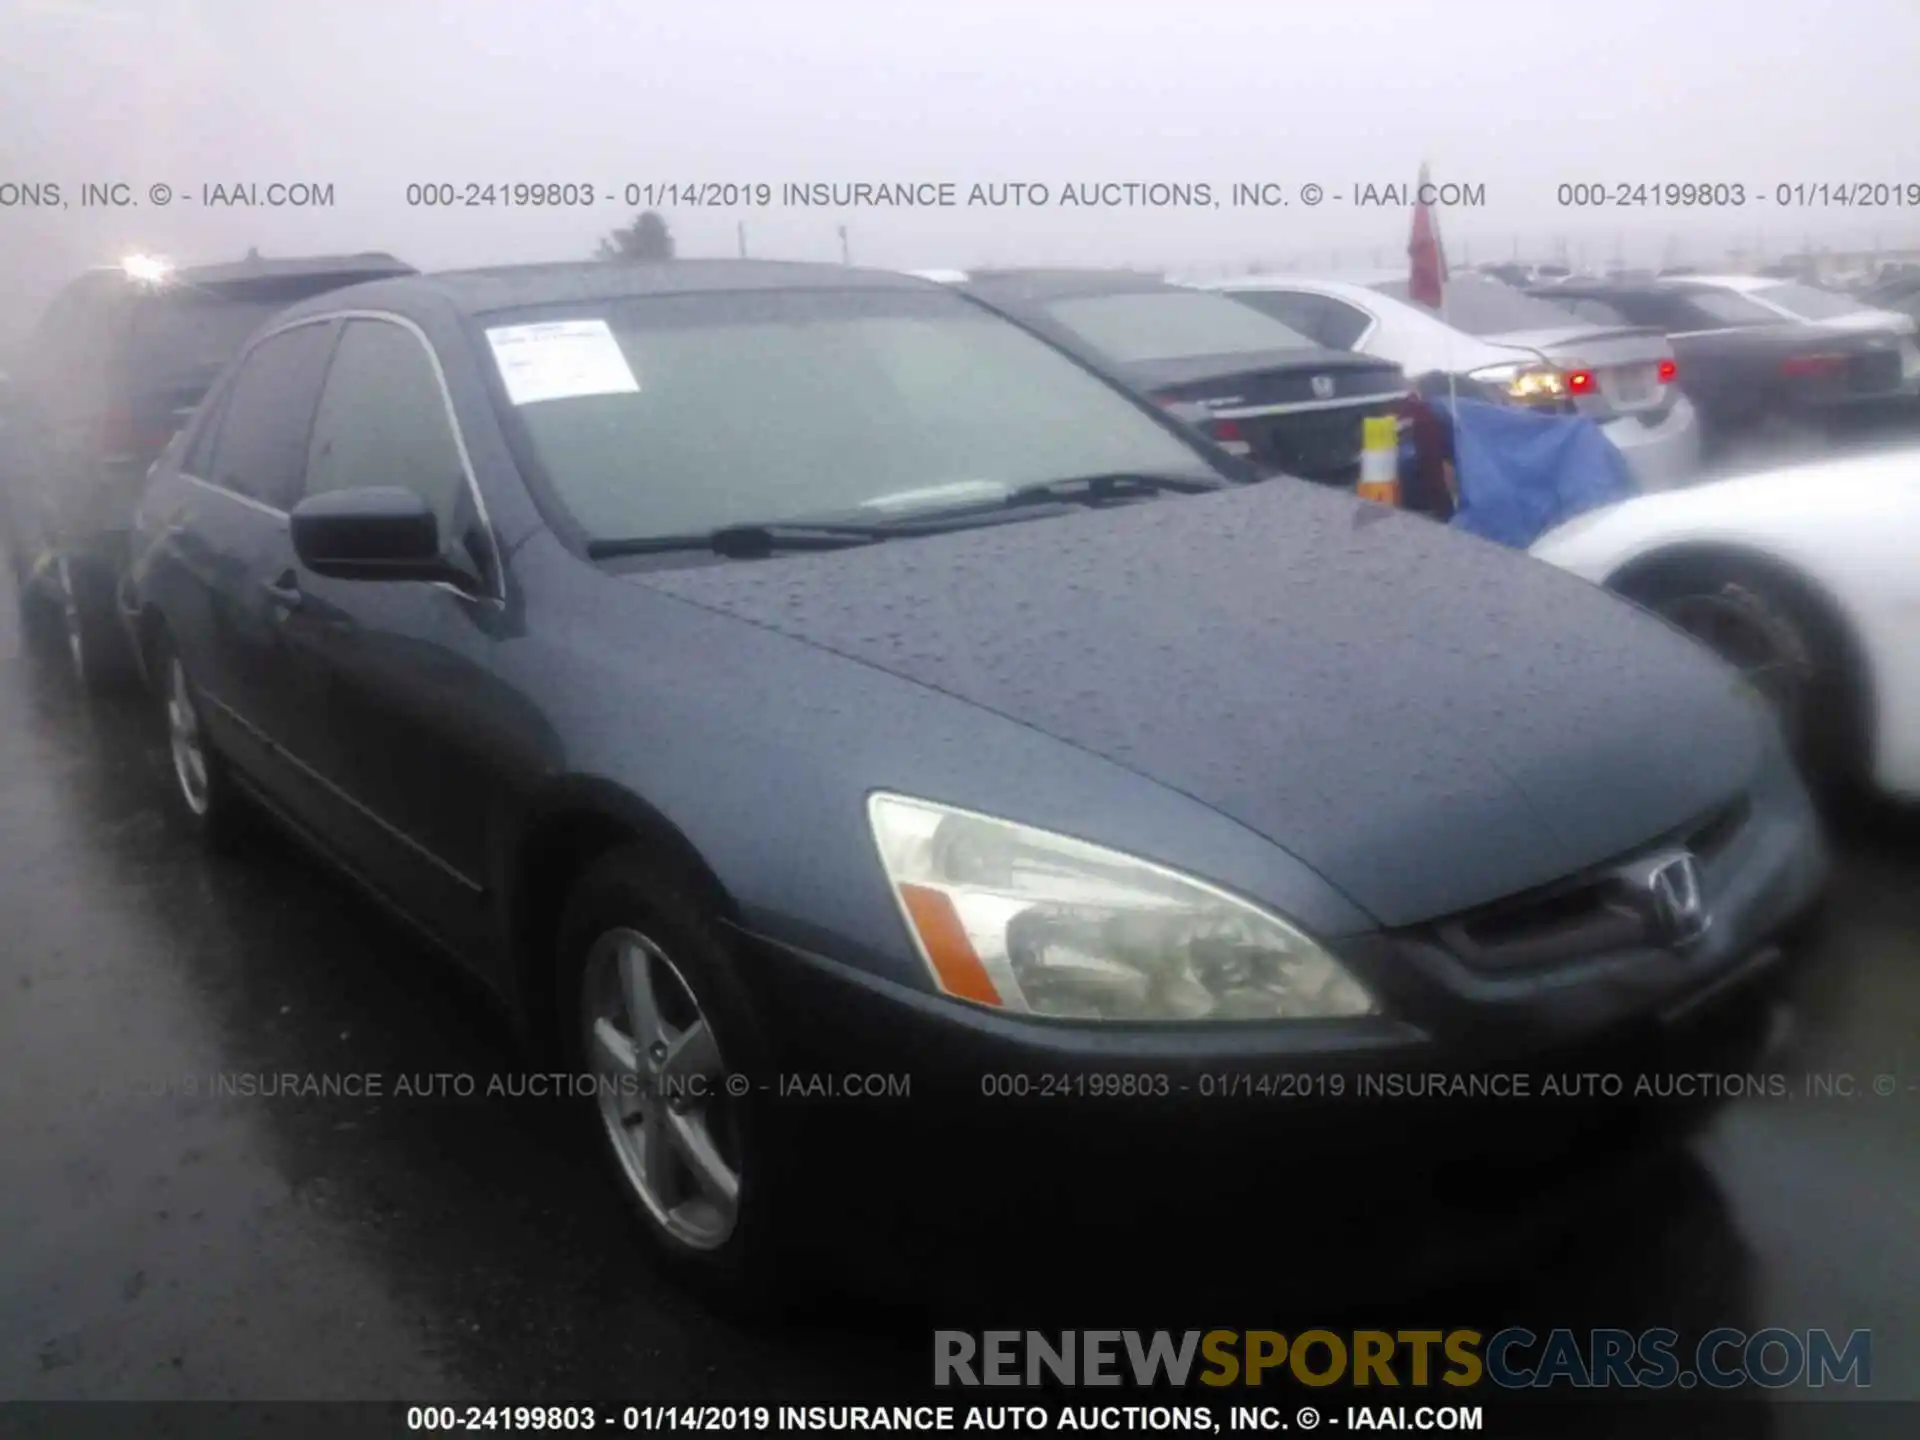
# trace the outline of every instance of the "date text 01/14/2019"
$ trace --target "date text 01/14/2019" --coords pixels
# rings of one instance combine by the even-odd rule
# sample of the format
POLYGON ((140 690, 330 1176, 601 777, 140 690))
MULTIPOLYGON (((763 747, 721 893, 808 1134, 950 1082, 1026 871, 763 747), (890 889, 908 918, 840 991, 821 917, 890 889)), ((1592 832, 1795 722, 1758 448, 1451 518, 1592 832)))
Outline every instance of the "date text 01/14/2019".
POLYGON ((1920 208, 1920 182, 1783 182, 1765 185, 1718 181, 1613 182, 1596 180, 1560 183, 1555 190, 1558 205, 1570 208, 1745 208, 1764 206, 1783 208, 1920 208))
POLYGON ((992 1072, 981 1075, 980 1092, 985 1098, 1018 1100, 1153 1099, 1179 1094, 1208 1099, 1252 1098, 1281 1100, 1296 1099, 1339 1098, 1349 1093, 1348 1077, 1338 1072, 1295 1072, 1205 1071, 1176 1078, 1162 1071, 1131 1072, 992 1072))

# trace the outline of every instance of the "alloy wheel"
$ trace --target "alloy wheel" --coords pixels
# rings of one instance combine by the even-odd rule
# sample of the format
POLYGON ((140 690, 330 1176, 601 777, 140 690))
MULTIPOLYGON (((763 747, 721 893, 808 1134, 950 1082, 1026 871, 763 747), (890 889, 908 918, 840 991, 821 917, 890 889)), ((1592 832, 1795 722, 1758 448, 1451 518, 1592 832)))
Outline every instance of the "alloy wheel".
POLYGON ((738 1102, 729 1092, 717 1038, 690 985, 657 944, 633 929, 615 929, 601 936, 589 950, 582 992, 584 1039, 602 1124, 625 1177, 655 1223, 672 1239, 693 1250, 712 1251, 727 1243, 738 1223, 741 1179, 738 1102))
POLYGON ((184 668, 177 656, 170 659, 166 696, 166 713, 170 748, 175 774, 184 802, 195 817, 204 817, 208 813, 211 797, 208 762, 198 714, 184 668))

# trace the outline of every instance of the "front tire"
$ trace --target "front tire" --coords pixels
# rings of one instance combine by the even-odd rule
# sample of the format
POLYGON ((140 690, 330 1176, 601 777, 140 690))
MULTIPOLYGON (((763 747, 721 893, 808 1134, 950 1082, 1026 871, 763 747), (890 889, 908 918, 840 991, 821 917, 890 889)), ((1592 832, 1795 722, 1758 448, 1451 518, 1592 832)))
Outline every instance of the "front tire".
POLYGON ((1863 682, 1840 625, 1801 583, 1769 566, 1730 558, 1712 557, 1626 582, 1621 589, 1694 637, 1740 671, 1766 701, 1794 755, 1810 779, 1831 786, 1852 784, 1864 770, 1868 742, 1863 727, 1863 682))
POLYGON ((671 1271, 711 1298, 733 1308, 762 1311, 774 1297, 779 1264, 781 1168, 749 1076, 767 1076, 768 1047, 754 1006, 740 979, 734 955, 697 888, 659 867, 637 846, 617 850, 594 865, 578 882, 566 905, 559 929, 557 1011, 566 1072, 580 1079, 582 1116, 646 1237, 671 1271))

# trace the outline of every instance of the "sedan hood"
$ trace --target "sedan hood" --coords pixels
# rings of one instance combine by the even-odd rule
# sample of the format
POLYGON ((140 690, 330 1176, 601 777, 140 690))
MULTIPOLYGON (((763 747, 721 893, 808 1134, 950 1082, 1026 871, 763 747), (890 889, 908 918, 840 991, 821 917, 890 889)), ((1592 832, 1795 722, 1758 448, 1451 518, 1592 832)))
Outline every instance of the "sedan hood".
POLYGON ((1283 846, 1385 925, 1409 924, 1521 891, 1625 853, 1714 809, 1748 782, 1766 733, 1731 673, 1663 623, 1552 567, 1432 524, 1290 480, 1203 496, 1170 498, 845 551, 633 574, 632 581, 885 670, 1026 724, 1190 796, 1283 846))

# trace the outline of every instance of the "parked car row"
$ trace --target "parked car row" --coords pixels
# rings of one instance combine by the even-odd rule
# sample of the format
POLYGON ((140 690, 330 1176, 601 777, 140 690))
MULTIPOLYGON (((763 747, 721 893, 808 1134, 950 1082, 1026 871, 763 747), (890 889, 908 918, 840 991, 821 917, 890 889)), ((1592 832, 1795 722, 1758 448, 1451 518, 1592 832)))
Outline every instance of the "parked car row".
POLYGON ((1364 419, 1374 416, 1398 416, 1408 392, 1407 375, 1393 360, 1322 342, 1308 333, 1215 295, 1167 283, 1158 277, 1098 270, 945 272, 970 295, 1112 374, 1199 426, 1224 449, 1251 459, 1264 470, 1351 489, 1358 478, 1364 419))
MULTIPOLYGON (((1267 1218, 1373 1215, 1367 1159, 1387 1155, 1403 1188, 1423 1170, 1607 1156, 1678 1112, 1564 1105, 1517 1129, 1466 1107, 1355 1107, 1330 1083, 1282 1110, 1203 1101, 1202 1076, 1750 1068, 1763 1051, 1828 866, 1819 823, 1781 724, 1744 682, 1673 626, 1566 571, 1344 494, 1349 426, 1407 384, 1392 285, 1333 290, 1235 283, 1233 297, 1133 277, 911 276, 770 261, 534 266, 321 285, 253 328, 137 486, 113 478, 90 513, 128 517, 113 612, 165 728, 171 804, 188 834, 217 845, 270 814, 477 976, 533 1049, 596 1081, 578 1103, 613 1178, 669 1264, 721 1292, 760 1291, 844 1204, 827 1170, 881 1190, 924 1176, 939 1207, 1057 1193, 1063 1165, 1115 1212, 1157 1193, 1252 1185, 1267 1218), (777 1088, 721 1079, 791 1074, 911 1074, 913 1107, 783 1106, 777 1088), (981 1085, 983 1075, 1096 1077, 1018 1114, 981 1085), (1328 307, 1277 314, 1245 299, 1297 295, 1328 307), (1018 1131, 1050 1142, 1004 1164, 1018 1131), (1338 305, 1372 327, 1338 335, 1338 305)), ((1413 365, 1467 368, 1654 434, 1688 424, 1658 332, 1574 321, 1510 290, 1511 313, 1413 365)), ((1600 580, 1699 540, 1706 489, 1603 511, 1542 553, 1600 580), (1667 532, 1608 518, 1658 500, 1675 505, 1667 532)), ((106 459, 97 423, 69 482, 89 493, 106 459)), ((179 408, 168 363, 120 375, 179 408)), ((1911 673, 1875 698, 1878 725, 1915 700, 1911 673)))
POLYGON ((47 603, 56 607, 75 663, 93 679, 108 680, 127 668, 128 655, 119 638, 113 590, 126 567, 131 516, 149 467, 253 330, 283 306, 308 296, 385 275, 413 273, 412 268, 385 254, 238 261, 171 272, 144 257, 85 273, 61 292, 28 336, 13 405, 12 473, 0 493, 6 560, 29 608, 47 603))
POLYGON ((1133 384, 1267 469, 1337 484, 1353 482, 1365 417, 1393 412, 1408 389, 1447 376, 1476 395, 1592 419, 1620 452, 1643 491, 1672 489, 1704 478, 1703 463, 1755 445, 1804 451, 1858 419, 1920 418, 1920 363, 1911 318, 1787 280, 1691 275, 1638 281, 1535 277, 1524 291, 1492 273, 1461 273, 1448 282, 1438 310, 1412 303, 1403 273, 1348 277, 1254 275, 1198 283, 1276 322, 1265 327, 1196 298, 1157 276, 1092 270, 969 272, 916 272, 952 284, 1133 384))
POLYGON ((1672 344, 1687 388, 1706 425, 1710 446, 1717 447, 1753 436, 1786 437, 1810 427, 1828 430, 1856 416, 1892 405, 1911 409, 1920 387, 1920 348, 1915 348, 1915 320, 1796 282, 1752 277, 1695 277, 1672 281, 1602 284, 1571 282, 1537 293, 1595 323, 1635 323, 1664 330, 1672 344))
POLYGON ((1642 490, 1664 489, 1696 479, 1702 447, 1694 411, 1680 385, 1672 346, 1658 330, 1612 323, 1596 324, 1491 279, 1466 274, 1447 281, 1439 314, 1409 301, 1406 276, 1380 274, 1361 282, 1253 275, 1214 283, 1215 287, 1332 345, 1393 360, 1411 374, 1443 373, 1504 392, 1513 402, 1566 410, 1593 420, 1626 458, 1642 490))

